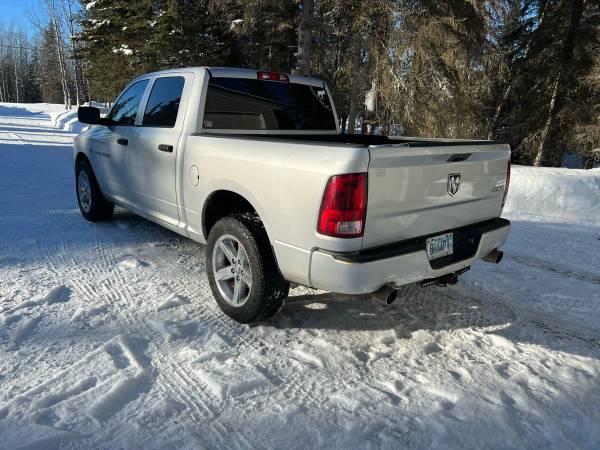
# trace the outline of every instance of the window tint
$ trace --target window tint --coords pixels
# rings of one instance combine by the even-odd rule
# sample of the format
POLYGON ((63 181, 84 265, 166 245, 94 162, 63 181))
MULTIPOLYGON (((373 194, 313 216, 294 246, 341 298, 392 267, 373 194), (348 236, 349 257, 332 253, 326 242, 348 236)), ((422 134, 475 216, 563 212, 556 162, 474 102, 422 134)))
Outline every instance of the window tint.
POLYGON ((108 117, 115 125, 134 125, 140 101, 149 80, 142 80, 135 83, 128 88, 117 101, 113 107, 108 117))
POLYGON ((181 97, 184 85, 184 77, 162 77, 155 80, 145 111, 142 126, 153 127, 174 127, 177 117, 181 97))
POLYGON ((325 88, 293 83, 233 78, 211 77, 209 83, 202 128, 209 129, 275 130, 336 130, 336 125, 329 97, 325 88))

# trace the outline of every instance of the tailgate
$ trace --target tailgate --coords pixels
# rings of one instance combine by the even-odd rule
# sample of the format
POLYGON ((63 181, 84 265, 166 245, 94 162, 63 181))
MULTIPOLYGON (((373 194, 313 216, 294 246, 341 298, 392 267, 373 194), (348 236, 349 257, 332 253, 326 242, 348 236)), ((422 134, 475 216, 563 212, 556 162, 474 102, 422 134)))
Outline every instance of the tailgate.
POLYGON ((369 147, 370 159, 368 174, 368 200, 366 222, 362 248, 368 248, 443 231, 497 217, 501 214, 504 187, 510 150, 509 145, 481 142, 472 144, 446 143, 409 146, 405 144, 374 146, 369 147))

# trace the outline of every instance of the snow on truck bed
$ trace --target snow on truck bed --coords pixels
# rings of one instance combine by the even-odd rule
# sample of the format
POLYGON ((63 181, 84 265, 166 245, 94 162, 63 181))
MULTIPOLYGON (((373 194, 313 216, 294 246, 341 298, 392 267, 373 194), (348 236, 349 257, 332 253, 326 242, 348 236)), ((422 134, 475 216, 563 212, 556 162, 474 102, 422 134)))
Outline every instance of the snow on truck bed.
POLYGON ((386 307, 365 296, 350 297, 302 288, 294 289, 280 315, 251 327, 231 322, 217 308, 207 284, 202 247, 120 209, 112 223, 89 224, 80 217, 74 196, 71 146, 73 135, 61 120, 59 105, 0 105, 0 447, 39 449, 64 448, 395 448, 399 447, 470 448, 596 448, 600 439, 600 239, 600 172, 514 167, 506 216, 514 223, 501 265, 477 263, 454 288, 405 288, 396 304, 386 307))

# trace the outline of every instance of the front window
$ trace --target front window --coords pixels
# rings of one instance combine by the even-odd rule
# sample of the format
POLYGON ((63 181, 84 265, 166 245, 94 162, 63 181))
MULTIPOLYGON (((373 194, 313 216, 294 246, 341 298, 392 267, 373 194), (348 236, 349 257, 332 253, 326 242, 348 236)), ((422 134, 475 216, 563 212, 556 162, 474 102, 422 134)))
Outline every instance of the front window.
POLYGON ((286 82, 235 78, 211 77, 209 82, 202 128, 209 130, 323 130, 336 130, 335 120, 330 99, 325 88, 286 82))
POLYGON ((131 85, 118 99, 111 110, 107 118, 110 120, 111 125, 126 125, 133 126, 135 123, 136 117, 141 99, 149 80, 141 80, 131 85))

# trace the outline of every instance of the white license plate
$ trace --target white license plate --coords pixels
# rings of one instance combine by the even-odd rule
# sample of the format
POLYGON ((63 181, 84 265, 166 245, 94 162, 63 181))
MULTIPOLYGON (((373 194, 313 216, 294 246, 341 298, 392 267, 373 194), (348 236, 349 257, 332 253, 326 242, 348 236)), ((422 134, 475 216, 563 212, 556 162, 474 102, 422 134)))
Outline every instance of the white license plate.
POLYGON ((429 260, 433 260, 441 257, 453 254, 453 233, 448 233, 446 234, 429 238, 426 241, 426 249, 427 255, 429 260))

